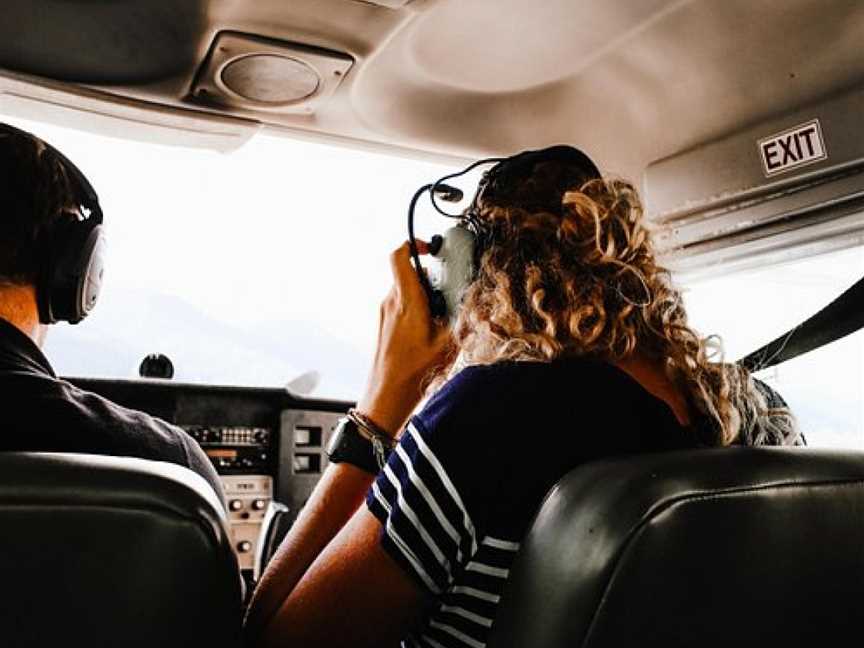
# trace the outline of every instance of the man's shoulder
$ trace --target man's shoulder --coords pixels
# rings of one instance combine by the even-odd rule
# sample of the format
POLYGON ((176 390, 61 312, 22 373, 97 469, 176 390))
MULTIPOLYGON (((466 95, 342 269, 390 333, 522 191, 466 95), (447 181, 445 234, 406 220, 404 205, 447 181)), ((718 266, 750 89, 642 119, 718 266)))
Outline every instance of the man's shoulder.
POLYGON ((23 451, 28 443, 35 448, 64 451, 139 457, 188 465, 188 448, 184 432, 174 425, 145 413, 122 406, 98 394, 80 388, 65 380, 40 376, 36 379, 28 376, 26 380, 15 380, 13 405, 6 410, 6 417, 12 427, 28 438, 21 440, 23 451))
POLYGON ((0 412, 0 421, 4 434, 0 435, 0 452, 65 452, 130 457, 173 463, 192 470, 202 476, 221 497, 222 491, 221 482, 210 461, 198 444, 179 427, 147 413, 126 407, 57 377, 45 367, 28 365, 17 358, 0 369, 0 391, 4 398, 4 406, 0 412))
POLYGON ((58 390, 61 398, 82 411, 94 424, 118 431, 138 435, 150 435, 170 445, 177 445, 186 436, 182 429, 166 421, 139 410, 132 409, 121 405, 99 394, 82 389, 66 381, 58 380, 59 385, 58 390))
POLYGON ((65 404, 65 409, 94 430, 94 446, 81 450, 101 454, 112 454, 120 456, 130 456, 157 461, 164 461, 182 465, 201 475, 221 497, 221 484, 208 458, 194 440, 180 427, 147 413, 120 405, 98 394, 80 388, 66 381, 57 379, 55 398, 65 404))

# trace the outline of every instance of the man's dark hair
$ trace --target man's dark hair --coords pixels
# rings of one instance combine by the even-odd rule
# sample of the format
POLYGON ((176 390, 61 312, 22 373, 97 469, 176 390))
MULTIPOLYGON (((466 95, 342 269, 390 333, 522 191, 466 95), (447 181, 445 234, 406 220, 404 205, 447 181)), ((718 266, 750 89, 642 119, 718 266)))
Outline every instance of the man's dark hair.
POLYGON ((29 134, 11 129, 0 123, 0 283, 35 285, 38 279, 48 235, 58 219, 76 211, 73 186, 59 157, 39 139, 29 134))

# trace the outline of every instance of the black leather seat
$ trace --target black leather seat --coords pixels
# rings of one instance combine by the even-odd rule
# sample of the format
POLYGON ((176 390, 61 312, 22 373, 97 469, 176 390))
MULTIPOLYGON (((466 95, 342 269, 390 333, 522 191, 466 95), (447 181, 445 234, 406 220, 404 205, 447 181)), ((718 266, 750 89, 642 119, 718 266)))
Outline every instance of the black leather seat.
POLYGON ((225 527, 225 517, 214 492, 202 478, 181 466, 138 459, 68 454, 8 453, 0 455, 0 646, 78 646, 93 648, 112 646, 160 648, 200 646, 210 648, 238 646, 242 596, 236 561, 225 527))
POLYGON ((835 646, 861 643, 864 624, 864 454, 781 448, 741 448, 656 454, 583 466, 570 473, 549 493, 517 557, 492 630, 490 648, 534 648, 658 646, 835 646))

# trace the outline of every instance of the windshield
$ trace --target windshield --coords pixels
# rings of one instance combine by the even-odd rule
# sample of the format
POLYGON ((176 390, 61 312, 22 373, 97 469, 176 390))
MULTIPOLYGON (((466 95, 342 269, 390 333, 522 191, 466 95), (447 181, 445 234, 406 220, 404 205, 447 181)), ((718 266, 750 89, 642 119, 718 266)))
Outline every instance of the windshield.
MULTIPOLYGON (((173 361, 176 381, 253 386, 281 386, 311 370, 321 375, 315 397, 359 399, 371 360, 377 330, 379 306, 391 283, 388 254, 406 239, 406 206, 417 186, 442 176, 449 166, 259 134, 236 152, 228 154, 131 142, 20 120, 9 120, 54 144, 81 168, 95 187, 105 214, 109 248, 104 289, 94 313, 79 325, 53 326, 46 339, 46 354, 61 375, 109 378, 134 378, 145 355, 162 352, 173 361)), ((418 223, 418 236, 441 229, 440 219, 429 216, 418 223)))
MULTIPOLYGON (((146 354, 163 353, 173 361, 176 381, 237 385, 279 387, 311 370, 321 375, 313 396, 354 400, 362 393, 377 334, 378 308, 391 283, 387 254, 406 238, 406 207, 416 187, 455 169, 451 166, 262 135, 230 154, 143 144, 13 119, 60 148, 86 172, 100 195, 108 226, 109 254, 104 292, 94 313, 79 326, 53 326, 45 350, 60 375, 132 379, 146 354)), ((686 301, 693 325, 702 335, 717 334, 723 338, 728 360, 737 360, 822 308, 864 274, 864 250, 857 248, 797 262, 685 285, 686 301)), ((864 336, 857 334, 760 375, 781 392, 799 418, 811 445, 864 448, 864 336)), ((450 225, 424 205, 418 213, 417 236, 426 237, 450 225)))

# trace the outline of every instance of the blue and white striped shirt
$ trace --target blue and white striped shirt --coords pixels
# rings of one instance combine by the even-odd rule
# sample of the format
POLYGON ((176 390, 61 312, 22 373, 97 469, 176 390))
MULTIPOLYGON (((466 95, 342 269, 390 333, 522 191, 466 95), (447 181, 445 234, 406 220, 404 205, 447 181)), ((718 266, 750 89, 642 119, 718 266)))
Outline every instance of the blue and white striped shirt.
POLYGON ((408 426, 399 446, 373 486, 367 501, 370 509, 384 524, 382 543, 440 602, 439 610, 430 619, 421 637, 407 640, 405 644, 433 646, 467 645, 476 648, 484 646, 512 559, 520 544, 512 539, 479 536, 466 506, 440 460, 426 442, 415 421, 408 426))
POLYGON ((520 362, 466 368, 445 385, 409 423, 399 443, 367 495, 367 506, 382 524, 381 545, 436 602, 420 626, 403 640, 403 646, 423 646, 429 648, 484 648, 520 542, 548 489, 577 464, 596 458, 630 452, 688 447, 694 443, 664 402, 657 400, 626 374, 610 365, 580 359, 550 363, 520 362))

